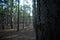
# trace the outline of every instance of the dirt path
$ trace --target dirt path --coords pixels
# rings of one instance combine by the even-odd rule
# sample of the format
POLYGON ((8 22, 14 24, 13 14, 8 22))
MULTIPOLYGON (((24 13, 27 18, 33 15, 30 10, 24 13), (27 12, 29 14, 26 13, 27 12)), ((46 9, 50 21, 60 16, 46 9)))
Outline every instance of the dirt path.
POLYGON ((28 27, 23 30, 18 31, 20 32, 10 32, 0 33, 0 34, 4 34, 1 38, 0 36, 0 40, 35 40, 35 36, 34 29, 32 27, 28 27))

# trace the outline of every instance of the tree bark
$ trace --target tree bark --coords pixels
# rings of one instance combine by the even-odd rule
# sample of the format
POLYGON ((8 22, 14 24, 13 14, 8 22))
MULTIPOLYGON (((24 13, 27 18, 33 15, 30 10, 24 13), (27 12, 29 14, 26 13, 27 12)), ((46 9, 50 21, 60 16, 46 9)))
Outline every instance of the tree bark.
POLYGON ((56 38, 56 35, 57 37, 60 36, 60 32, 59 31, 60 31, 60 29, 59 29, 60 27, 59 26, 60 26, 60 18, 59 17, 60 17, 60 6, 59 6, 60 1, 59 0, 37 0, 37 12, 36 12, 36 7, 35 7, 36 6, 36 3, 35 2, 36 2, 36 0, 33 1, 33 4, 34 6, 33 6, 33 16, 34 16, 34 19, 33 20, 35 21, 33 23, 34 23, 35 32, 36 32, 36 40, 57 40, 57 39, 60 39, 60 38, 56 38), (37 19, 39 19, 37 20, 37 19), (59 35, 57 36, 57 35, 59 35), (37 15, 36 14, 37 14, 37 15), (36 18, 37 17, 37 18, 36 18))
POLYGON ((11 0, 11 29, 13 29, 13 24, 12 19, 13 7, 13 0, 11 0))
POLYGON ((19 31, 19 0, 18 1, 18 13, 17 24, 17 31, 19 31))

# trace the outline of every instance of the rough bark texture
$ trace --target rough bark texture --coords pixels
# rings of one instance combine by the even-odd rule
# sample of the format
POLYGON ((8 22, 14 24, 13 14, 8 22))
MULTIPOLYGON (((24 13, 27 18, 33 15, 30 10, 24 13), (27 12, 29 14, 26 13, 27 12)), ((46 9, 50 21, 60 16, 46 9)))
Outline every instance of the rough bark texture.
POLYGON ((34 28, 35 28, 35 32, 36 32, 36 40, 57 40, 60 39, 60 38, 56 38, 56 37, 59 37, 57 36, 58 35, 60 36, 60 32, 59 31, 60 31, 59 27, 60 28, 59 26, 60 26, 59 22, 60 23, 60 6, 59 6, 60 0, 37 0, 37 12, 36 12, 36 7, 35 6, 36 6, 36 4, 35 3, 36 1, 34 2, 34 6, 33 6, 35 11, 33 12, 34 13, 34 28), (36 16, 38 15, 38 17, 36 18, 36 16), (38 14, 36 15, 36 14, 38 14), (37 19, 39 19, 37 20, 37 19), (40 16, 39 16, 40 15, 40 16))

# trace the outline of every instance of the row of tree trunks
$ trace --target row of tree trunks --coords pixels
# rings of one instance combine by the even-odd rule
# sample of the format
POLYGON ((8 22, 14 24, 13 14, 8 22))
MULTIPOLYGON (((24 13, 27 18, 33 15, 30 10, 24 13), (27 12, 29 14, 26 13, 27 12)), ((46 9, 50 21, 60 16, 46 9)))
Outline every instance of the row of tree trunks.
MULTIPOLYGON (((59 17, 60 17, 60 6, 59 6, 60 1, 59 0, 33 0, 33 16, 34 16, 34 19, 33 19, 34 21, 33 24, 34 24, 35 32, 36 32, 36 40, 58 40, 56 39, 56 35, 59 35, 60 36, 59 34, 60 34, 59 30, 60 31, 59 27, 60 28, 60 24, 59 24, 60 23, 60 18, 59 17), (36 4, 36 1, 37 1, 37 4, 36 4), (36 7, 36 5, 38 6, 36 7), (39 19, 37 20, 37 19, 39 19), (37 11, 36 11, 37 10, 37 11)), ((59 37, 58 39, 60 39, 59 37)), ((57 36, 58 37, 58 36, 57 36)))

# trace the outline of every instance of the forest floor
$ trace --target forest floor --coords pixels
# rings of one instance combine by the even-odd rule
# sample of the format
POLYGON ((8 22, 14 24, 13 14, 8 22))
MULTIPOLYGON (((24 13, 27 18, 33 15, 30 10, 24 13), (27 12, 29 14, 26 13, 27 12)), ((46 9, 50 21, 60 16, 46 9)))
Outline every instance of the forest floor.
POLYGON ((18 31, 18 33, 15 29, 15 31, 13 30, 9 32, 10 31, 5 32, 1 31, 0 34, 0 40, 35 40, 35 34, 34 30, 32 26, 28 26, 30 27, 27 27, 18 31))

